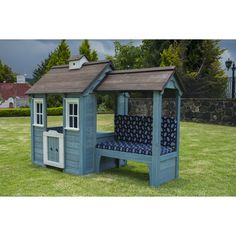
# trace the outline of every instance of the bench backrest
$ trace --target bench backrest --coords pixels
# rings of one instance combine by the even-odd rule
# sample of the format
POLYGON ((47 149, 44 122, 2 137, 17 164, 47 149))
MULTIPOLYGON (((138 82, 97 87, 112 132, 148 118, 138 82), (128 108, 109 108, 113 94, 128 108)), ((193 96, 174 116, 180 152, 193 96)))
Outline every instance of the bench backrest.
MULTIPOLYGON (((116 115, 115 118, 115 133, 118 140, 122 141, 139 143, 150 144, 152 143, 152 125, 153 121, 151 116, 136 116, 120 115, 116 115)), ((165 146, 172 147, 173 151, 176 147, 176 139, 177 123, 175 119, 174 118, 166 117, 162 117, 161 132, 161 145, 165 146)))

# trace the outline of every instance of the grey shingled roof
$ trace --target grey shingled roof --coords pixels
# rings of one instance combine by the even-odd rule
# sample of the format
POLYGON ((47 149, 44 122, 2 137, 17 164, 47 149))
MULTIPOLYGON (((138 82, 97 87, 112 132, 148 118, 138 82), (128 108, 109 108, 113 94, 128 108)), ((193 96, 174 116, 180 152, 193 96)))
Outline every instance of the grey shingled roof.
POLYGON ((84 63, 80 69, 69 70, 68 65, 56 66, 54 67, 38 81, 25 93, 27 94, 38 94, 69 93, 81 93, 85 91, 87 87, 91 84, 110 62, 108 61, 99 61, 97 62, 92 62, 84 63))
POLYGON ((74 55, 76 56, 71 56, 68 61, 80 60, 83 56, 85 56, 87 58, 85 55, 74 55))
MULTIPOLYGON (((96 90, 100 92, 117 91, 162 91, 169 80, 175 72, 175 67, 155 67, 153 68, 140 69, 120 70, 112 71, 104 80, 96 90)), ((181 82, 180 84, 181 88, 182 86, 181 82)))

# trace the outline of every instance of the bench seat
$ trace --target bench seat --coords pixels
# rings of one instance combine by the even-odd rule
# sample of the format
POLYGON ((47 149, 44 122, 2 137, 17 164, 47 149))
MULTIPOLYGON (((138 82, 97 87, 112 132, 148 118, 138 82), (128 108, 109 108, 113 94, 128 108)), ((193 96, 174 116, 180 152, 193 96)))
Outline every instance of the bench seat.
MULTIPOLYGON (((97 143, 96 147, 101 149, 105 149, 123 152, 135 153, 140 154, 148 155, 152 155, 152 145, 150 144, 136 143, 132 142, 120 141, 113 140, 111 141, 105 141, 98 143, 97 143)), ((164 155, 169 153, 173 151, 172 148, 168 147, 161 146, 161 155, 164 155)))

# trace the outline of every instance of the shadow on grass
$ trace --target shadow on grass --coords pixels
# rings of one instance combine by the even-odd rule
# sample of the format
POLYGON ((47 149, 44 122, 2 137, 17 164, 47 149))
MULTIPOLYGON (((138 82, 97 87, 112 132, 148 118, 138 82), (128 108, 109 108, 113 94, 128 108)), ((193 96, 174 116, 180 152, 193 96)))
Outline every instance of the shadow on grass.
POLYGON ((149 175, 148 171, 144 172, 141 171, 136 169, 135 167, 131 166, 127 166, 125 167, 115 168, 108 170, 104 171, 104 173, 108 173, 113 175, 117 177, 121 177, 130 179, 131 180, 145 181, 149 181, 149 175))

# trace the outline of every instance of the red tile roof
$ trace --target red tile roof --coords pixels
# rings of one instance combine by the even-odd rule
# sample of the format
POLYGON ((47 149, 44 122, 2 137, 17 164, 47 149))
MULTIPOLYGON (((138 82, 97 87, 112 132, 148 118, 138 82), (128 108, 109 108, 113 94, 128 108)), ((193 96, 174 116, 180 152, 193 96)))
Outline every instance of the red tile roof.
POLYGON ((1 97, 5 100, 6 100, 10 97, 27 97, 27 95, 25 95, 25 93, 31 86, 29 84, 25 83, 26 84, 8 83, 0 83, 0 97, 1 97))

